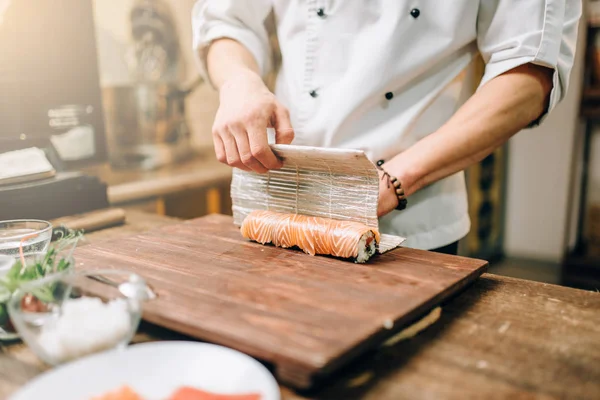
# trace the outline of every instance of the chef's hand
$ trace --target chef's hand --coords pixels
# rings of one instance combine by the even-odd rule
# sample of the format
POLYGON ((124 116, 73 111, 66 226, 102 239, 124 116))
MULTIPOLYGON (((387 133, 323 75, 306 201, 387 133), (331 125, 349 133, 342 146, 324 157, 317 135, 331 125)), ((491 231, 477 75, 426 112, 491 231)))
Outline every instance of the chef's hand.
POLYGON ((388 180, 386 176, 384 176, 382 171, 379 171, 379 195, 378 206, 377 213, 379 218, 389 213, 395 209, 398 205, 399 201, 395 191, 395 187, 388 180))
POLYGON ((216 154, 219 161, 243 170, 264 173, 271 169, 281 168, 282 164, 272 151, 268 144, 267 127, 271 127, 276 130, 276 143, 288 144, 292 142, 294 135, 288 111, 268 89, 258 74, 246 69, 240 69, 238 73, 226 81, 220 88, 220 106, 217 112, 212 132, 216 154))

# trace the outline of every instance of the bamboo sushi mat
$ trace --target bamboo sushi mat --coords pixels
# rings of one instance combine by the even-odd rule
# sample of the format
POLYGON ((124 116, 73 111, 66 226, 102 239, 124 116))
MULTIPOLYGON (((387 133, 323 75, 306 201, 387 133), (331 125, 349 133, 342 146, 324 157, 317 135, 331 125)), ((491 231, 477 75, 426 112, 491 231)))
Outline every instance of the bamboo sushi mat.
MULTIPOLYGON (((240 226, 247 215, 256 210, 264 210, 359 222, 378 230, 377 206, 379 191, 379 175, 375 166, 362 151, 347 149, 327 149, 303 146, 283 145, 272 145, 275 154, 283 160, 283 168, 261 174, 234 169, 231 191, 233 209, 234 223, 240 226)), ((397 247, 405 240, 401 237, 382 234, 378 252, 383 253, 397 247)))

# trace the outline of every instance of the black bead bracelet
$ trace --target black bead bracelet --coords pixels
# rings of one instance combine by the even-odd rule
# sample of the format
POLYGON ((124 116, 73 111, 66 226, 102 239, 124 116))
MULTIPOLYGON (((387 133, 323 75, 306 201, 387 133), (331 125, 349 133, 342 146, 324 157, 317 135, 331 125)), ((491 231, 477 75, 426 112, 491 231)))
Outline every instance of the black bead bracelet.
POLYGON ((398 205, 395 210, 404 210, 407 206, 407 201, 404 190, 402 187, 401 183, 396 177, 392 176, 386 171, 383 168, 384 160, 378 160, 376 165, 383 173, 382 179, 385 177, 388 181, 388 188, 390 184, 394 187, 395 193, 398 199, 398 205))

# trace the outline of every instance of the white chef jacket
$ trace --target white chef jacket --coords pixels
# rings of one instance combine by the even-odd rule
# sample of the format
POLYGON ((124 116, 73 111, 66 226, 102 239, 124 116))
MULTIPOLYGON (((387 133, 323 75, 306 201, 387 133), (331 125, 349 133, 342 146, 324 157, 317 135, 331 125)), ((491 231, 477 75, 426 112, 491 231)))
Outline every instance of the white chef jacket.
MULTIPOLYGON (((275 13, 277 32, 282 54, 282 66, 278 76, 275 95, 289 109, 295 133, 294 144, 327 147, 362 149, 372 161, 392 158, 444 124, 473 92, 477 84, 473 71, 474 59, 479 52, 487 65, 480 86, 502 73, 526 63, 534 63, 555 69, 550 104, 550 110, 560 101, 566 91, 574 58, 578 21, 581 14, 581 0, 256 0, 198 0, 193 11, 194 48, 204 72, 206 51, 212 41, 219 38, 230 38, 239 41, 253 54, 264 76, 271 70, 271 51, 264 21, 272 9, 275 13)), ((470 229, 464 173, 460 172, 433 184, 410 196, 407 209, 391 213, 380 220, 380 231, 407 237, 406 246, 424 249, 432 249, 449 244, 465 236, 470 229)))

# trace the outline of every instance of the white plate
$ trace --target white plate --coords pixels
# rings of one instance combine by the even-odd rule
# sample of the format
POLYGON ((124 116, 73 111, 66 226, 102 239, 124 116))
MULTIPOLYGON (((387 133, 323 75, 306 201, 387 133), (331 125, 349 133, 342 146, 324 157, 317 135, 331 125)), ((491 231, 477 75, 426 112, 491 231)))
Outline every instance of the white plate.
POLYGON ((261 400, 280 400, 279 388, 274 378, 264 366, 252 358, 234 350, 211 344, 191 342, 155 342, 143 344, 133 345, 124 350, 107 352, 90 356, 54 369, 33 380, 10 398, 10 400, 37 400, 41 399, 86 400, 126 385, 132 388, 146 400, 160 400, 168 398, 175 390, 182 386, 189 386, 221 394, 261 393, 261 400))

